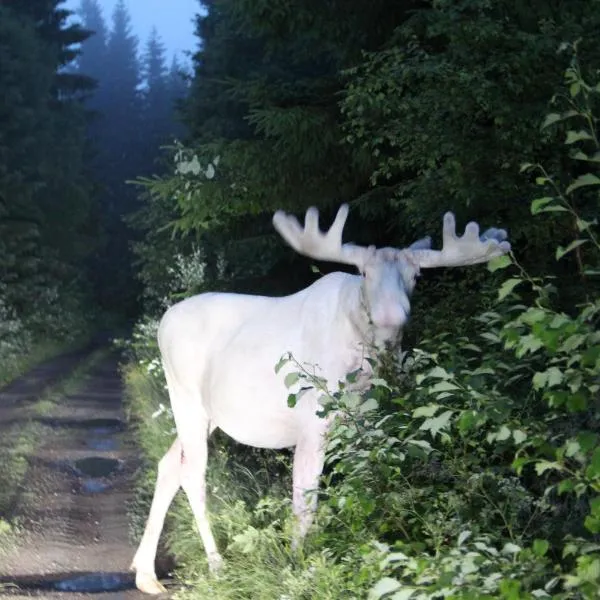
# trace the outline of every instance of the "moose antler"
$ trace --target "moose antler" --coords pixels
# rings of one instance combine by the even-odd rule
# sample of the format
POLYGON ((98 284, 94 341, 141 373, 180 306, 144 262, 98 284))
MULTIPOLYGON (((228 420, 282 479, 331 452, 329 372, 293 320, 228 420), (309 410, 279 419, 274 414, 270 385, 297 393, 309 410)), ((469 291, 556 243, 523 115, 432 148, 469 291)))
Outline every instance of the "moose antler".
POLYGON ((319 211, 314 207, 309 208, 306 213, 304 227, 302 227, 295 216, 287 214, 280 210, 273 215, 273 225, 278 232, 289 245, 299 253, 316 259, 354 265, 361 268, 367 258, 369 249, 349 243, 342 244, 342 234, 349 210, 348 204, 343 204, 339 209, 332 225, 326 233, 322 232, 319 227, 319 211))
POLYGON ((454 214, 448 211, 444 216, 443 223, 443 246, 441 251, 426 249, 409 248, 406 252, 410 253, 413 260, 422 268, 466 266, 486 262, 493 258, 500 256, 509 252, 511 248, 510 243, 506 241, 507 233, 504 229, 489 228, 480 237, 478 224, 474 222, 467 223, 464 235, 459 238, 456 234, 456 226, 454 214))

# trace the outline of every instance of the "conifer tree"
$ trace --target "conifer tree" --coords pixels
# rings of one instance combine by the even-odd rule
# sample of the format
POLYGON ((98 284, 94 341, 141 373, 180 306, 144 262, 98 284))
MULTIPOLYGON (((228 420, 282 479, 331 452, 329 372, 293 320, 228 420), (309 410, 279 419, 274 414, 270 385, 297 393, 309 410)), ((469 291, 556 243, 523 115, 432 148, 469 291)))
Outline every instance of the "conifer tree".
POLYGON ((77 55, 73 45, 86 39, 87 33, 77 26, 66 24, 69 13, 58 8, 59 2, 27 2, 9 1, 0 6, 0 112, 0 195, 3 213, 0 219, 0 237, 3 241, 0 251, 0 283, 4 283, 19 314, 35 312, 36 306, 45 292, 58 284, 64 290, 68 280, 81 279, 80 269, 92 244, 88 234, 90 191, 82 161, 84 144, 84 113, 77 99, 90 80, 69 72, 70 62, 77 55))
POLYGON ((157 156, 159 147, 167 142, 172 131, 173 115, 173 105, 168 86, 168 74, 165 57, 165 49, 156 29, 154 27, 147 42, 143 60, 144 90, 144 129, 145 145, 149 153, 145 174, 149 174, 152 170, 153 159, 157 156))

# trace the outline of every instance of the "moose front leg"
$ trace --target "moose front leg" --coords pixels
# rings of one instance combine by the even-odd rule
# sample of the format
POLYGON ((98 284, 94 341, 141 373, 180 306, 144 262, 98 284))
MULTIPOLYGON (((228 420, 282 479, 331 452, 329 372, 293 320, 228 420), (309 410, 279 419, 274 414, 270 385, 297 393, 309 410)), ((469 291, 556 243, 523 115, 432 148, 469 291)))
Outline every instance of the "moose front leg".
POLYGON ((317 506, 319 480, 324 466, 325 448, 324 431, 322 435, 313 435, 302 440, 296 445, 293 464, 293 511, 296 518, 296 529, 292 543, 292 549, 297 549, 311 526, 317 506))

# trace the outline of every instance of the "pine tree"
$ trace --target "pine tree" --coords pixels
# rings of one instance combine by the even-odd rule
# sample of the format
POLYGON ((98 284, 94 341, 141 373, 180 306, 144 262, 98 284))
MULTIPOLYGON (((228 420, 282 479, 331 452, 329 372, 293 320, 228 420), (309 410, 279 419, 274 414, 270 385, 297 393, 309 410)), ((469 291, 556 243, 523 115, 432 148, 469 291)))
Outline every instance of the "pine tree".
POLYGON ((152 162, 158 153, 159 147, 165 143, 172 131, 173 113, 173 105, 168 86, 168 73, 165 60, 165 49, 156 29, 154 27, 148 40, 145 53, 143 57, 144 93, 144 129, 145 145, 148 151, 149 161, 144 174, 148 174, 152 168, 152 162))
POLYGON ((174 55, 170 66, 167 78, 168 84, 167 82, 170 96, 177 102, 184 99, 187 95, 189 90, 188 75, 187 77, 177 55, 174 55))
POLYGON ((104 114, 104 131, 103 150, 105 154, 104 164, 114 207, 120 213, 127 212, 127 205, 131 203, 132 192, 125 182, 136 174, 140 163, 139 157, 141 128, 140 123, 141 101, 139 90, 141 79, 138 58, 138 39, 132 32, 130 15, 123 0, 119 0, 113 13, 112 26, 107 46, 106 59, 104 67, 105 73, 102 83, 106 90, 105 104, 99 108, 104 114))
POLYGON ((80 6, 77 12, 83 26, 91 35, 83 43, 81 49, 81 53, 78 59, 78 71, 93 78, 98 82, 103 78, 106 59, 108 33, 105 21, 103 17, 101 8, 98 0, 81 0, 80 6))
POLYGON ((180 140, 186 136, 187 130, 183 122, 183 108, 189 92, 189 75, 185 73, 184 69, 176 55, 174 55, 167 76, 167 88, 173 112, 172 117, 171 133, 174 138, 180 140))
POLYGON ((0 281, 9 284, 8 290, 14 301, 14 306, 21 313, 35 312, 36 303, 44 292, 69 278, 73 280, 92 244, 86 234, 90 205, 89 190, 82 161, 84 142, 84 113, 77 99, 89 79, 66 72, 76 52, 71 45, 85 39, 87 33, 77 26, 67 26, 68 13, 57 8, 59 2, 24 2, 10 1, 0 6, 0 117, 3 124, 0 130, 0 195, 3 213, 0 222, 0 237, 3 241, 0 251, 0 281))
MULTIPOLYGON (((119 0, 112 15, 112 26, 106 38, 105 50, 100 40, 89 58, 93 68, 98 68, 98 90, 89 105, 96 112, 89 130, 94 153, 93 166, 94 175, 102 190, 96 214, 102 234, 100 244, 90 264, 95 274, 95 291, 100 305, 113 310, 134 311, 137 293, 133 278, 129 243, 131 233, 124 221, 125 216, 136 208, 136 190, 126 183, 139 174, 143 164, 143 133, 141 109, 142 103, 139 88, 141 80, 137 51, 138 41, 132 32, 130 16, 124 1, 119 0)), ((87 4, 88 27, 97 27, 101 36, 106 36, 98 7, 94 1, 87 4)))

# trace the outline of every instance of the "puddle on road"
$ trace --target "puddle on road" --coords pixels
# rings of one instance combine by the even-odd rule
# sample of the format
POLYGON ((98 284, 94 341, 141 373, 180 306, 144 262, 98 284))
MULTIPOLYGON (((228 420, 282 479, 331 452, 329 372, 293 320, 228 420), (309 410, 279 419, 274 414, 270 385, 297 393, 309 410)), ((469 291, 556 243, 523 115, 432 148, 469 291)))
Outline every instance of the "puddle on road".
POLYGON ((89 457, 78 460, 73 463, 75 468, 80 475, 91 478, 98 478, 109 477, 121 468, 121 463, 119 460, 115 459, 100 457, 89 457))
POLYGON ((97 479, 87 479, 82 482, 81 486, 81 490, 85 493, 93 494, 96 493, 101 493, 109 489, 111 486, 110 484, 104 481, 97 479))
MULTIPOLYGON (((91 438, 86 441, 86 445, 90 448, 97 451, 107 451, 116 450, 118 445, 117 440, 113 438, 91 438)), ((102 432, 98 432, 94 429, 94 433, 98 433, 102 434, 102 432)))
POLYGON ((119 419, 104 418, 106 419, 89 419, 83 422, 86 428, 91 429, 93 433, 100 434, 111 434, 117 431, 121 431, 125 430, 124 423, 119 419))
POLYGON ((135 589, 135 577, 133 573, 110 572, 77 572, 40 576, 0 577, 0 588, 4 585, 15 586, 19 589, 34 592, 52 591, 96 594, 104 592, 111 592, 135 589))
POLYGON ((90 574, 82 575, 54 582, 53 588, 60 591, 86 593, 95 593, 126 590, 135 588, 135 584, 133 576, 129 574, 115 573, 92 573, 90 574))
POLYGON ((106 480, 123 467, 120 460, 101 457, 88 457, 74 462, 73 466, 80 479, 81 487, 81 492, 89 494, 95 494, 104 492, 112 487, 112 483, 106 480))

